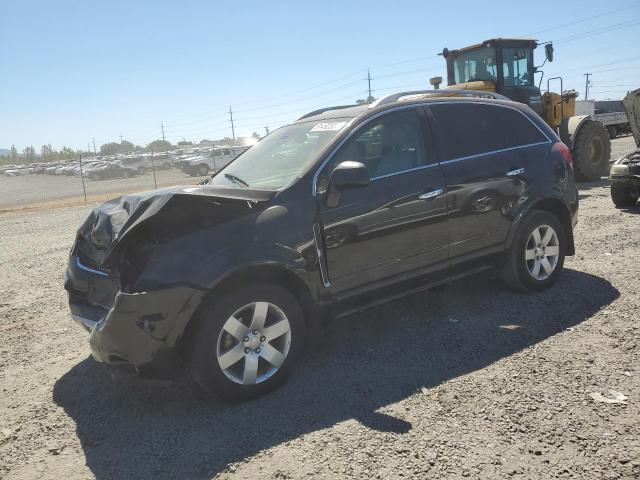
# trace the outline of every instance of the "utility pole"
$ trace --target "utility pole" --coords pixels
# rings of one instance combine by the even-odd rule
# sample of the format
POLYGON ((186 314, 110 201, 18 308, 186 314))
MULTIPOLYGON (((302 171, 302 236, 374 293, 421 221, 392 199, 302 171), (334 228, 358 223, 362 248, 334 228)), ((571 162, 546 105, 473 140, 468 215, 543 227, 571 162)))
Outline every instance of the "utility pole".
POLYGON ((123 141, 122 134, 120 134, 120 143, 122 144, 123 141))
POLYGON ((93 146, 94 154, 98 154, 97 153, 95 142, 95 138, 92 137, 93 146))
POLYGON ((585 85, 585 100, 588 100, 589 88, 589 84, 590 84, 589 80, 589 76, 593 75, 591 74, 593 73, 585 73, 586 80, 585 85))
POLYGON ((235 136, 234 123, 232 109, 230 105, 229 110, 230 120, 232 132, 232 137, 235 144, 236 137, 235 139, 235 136))
POLYGON ((87 152, 90 153, 91 151, 90 144, 88 141, 87 146, 88 147, 87 152))
POLYGON ((369 68, 367 71, 368 91, 368 96, 366 104, 367 103, 371 103, 373 100, 371 88, 371 78, 369 68))
POLYGON ((165 141, 165 136, 163 122, 161 121, 162 138, 163 141, 165 141))

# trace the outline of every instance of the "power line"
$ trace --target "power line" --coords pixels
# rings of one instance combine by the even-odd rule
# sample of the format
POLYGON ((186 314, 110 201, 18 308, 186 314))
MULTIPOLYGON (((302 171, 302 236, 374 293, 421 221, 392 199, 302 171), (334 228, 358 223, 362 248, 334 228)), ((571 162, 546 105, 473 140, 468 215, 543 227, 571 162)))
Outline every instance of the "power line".
POLYGON ((635 19, 629 21, 623 22, 616 24, 607 26, 589 31, 561 38, 553 41, 556 43, 564 43, 580 39, 588 38, 592 36, 612 31, 630 27, 635 25, 640 24, 640 19, 635 19))
POLYGON ((623 11, 631 9, 638 8, 638 5, 633 5, 604 12, 581 19, 548 28, 534 32, 525 34, 525 36, 535 35, 541 33, 562 28, 602 17, 623 11))

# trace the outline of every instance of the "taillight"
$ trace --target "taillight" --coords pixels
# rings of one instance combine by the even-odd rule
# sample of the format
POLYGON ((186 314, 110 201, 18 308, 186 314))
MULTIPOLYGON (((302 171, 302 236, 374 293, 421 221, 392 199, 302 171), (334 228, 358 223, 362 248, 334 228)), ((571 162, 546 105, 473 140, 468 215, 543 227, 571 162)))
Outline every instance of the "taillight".
POLYGON ((557 142, 552 146, 552 151, 558 153, 564 158, 565 164, 567 168, 573 168, 573 163, 571 153, 569 148, 562 142, 557 142))

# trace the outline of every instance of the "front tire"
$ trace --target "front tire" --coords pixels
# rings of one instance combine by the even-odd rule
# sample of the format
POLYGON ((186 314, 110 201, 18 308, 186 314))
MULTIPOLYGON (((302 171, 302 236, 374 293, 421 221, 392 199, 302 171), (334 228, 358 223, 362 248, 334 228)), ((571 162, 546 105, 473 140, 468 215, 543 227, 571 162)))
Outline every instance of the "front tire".
POLYGON ((206 302, 197 317, 198 327, 192 343, 191 370, 192 377, 208 393, 230 401, 243 401, 269 392, 281 385, 302 354, 306 335, 302 309, 293 295, 277 285, 254 284, 235 290, 206 302))
POLYGON ((201 176, 205 176, 207 175, 209 171, 209 167, 206 165, 200 165, 198 168, 198 175, 201 176))
POLYGON ((632 207, 636 204, 638 199, 632 195, 632 189, 630 185, 623 181, 612 181, 610 194, 613 202, 617 208, 632 207))
POLYGON ((564 228, 556 216, 548 212, 536 210, 525 217, 519 227, 507 256, 502 273, 503 280, 509 287, 522 292, 534 292, 546 289, 555 283, 563 267, 565 257, 566 243, 564 228))

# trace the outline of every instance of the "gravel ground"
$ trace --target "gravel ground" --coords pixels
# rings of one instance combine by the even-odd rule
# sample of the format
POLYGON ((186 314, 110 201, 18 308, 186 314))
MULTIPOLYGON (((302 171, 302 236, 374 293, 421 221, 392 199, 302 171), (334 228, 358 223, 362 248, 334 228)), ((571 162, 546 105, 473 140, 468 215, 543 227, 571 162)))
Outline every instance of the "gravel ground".
MULTIPOLYGON (((609 197, 607 180, 581 185, 581 211, 576 233, 577 255, 568 259, 557 286, 540 294, 525 295, 509 292, 489 273, 449 285, 444 290, 393 302, 333 323, 322 346, 310 352, 287 384, 269 396, 235 406, 208 399, 188 383, 156 385, 113 378, 108 368, 89 359, 86 335, 70 321, 62 284, 65 261, 76 228, 88 212, 87 206, 0 214, 0 437, 0 477, 13 479, 228 478, 640 478, 640 237, 640 207, 616 211, 609 197)), ((615 157, 633 148, 629 138, 615 141, 615 157)))

